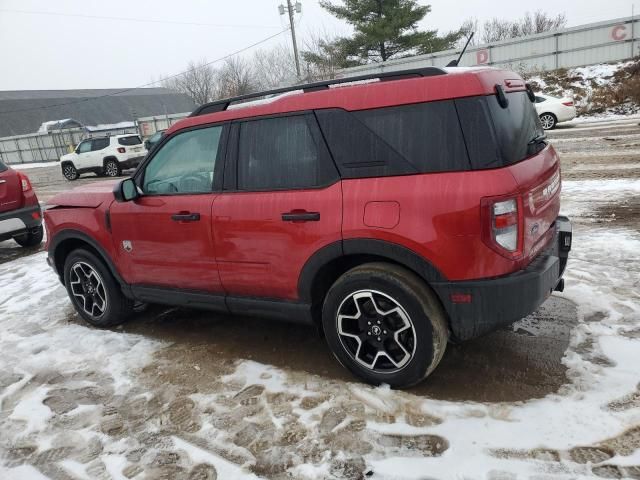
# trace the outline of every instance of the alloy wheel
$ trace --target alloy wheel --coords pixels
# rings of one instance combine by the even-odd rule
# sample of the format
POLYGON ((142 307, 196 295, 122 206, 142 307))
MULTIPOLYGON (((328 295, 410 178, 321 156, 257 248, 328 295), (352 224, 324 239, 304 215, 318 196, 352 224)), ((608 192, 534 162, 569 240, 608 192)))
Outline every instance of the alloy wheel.
POLYGON ((540 119, 543 129, 547 130, 553 128, 553 127, 555 123, 555 120, 552 115, 546 114, 540 117, 540 119))
POLYGON ((73 179, 75 178, 77 173, 75 168, 70 165, 64 166, 63 173, 66 179, 73 179))
POLYGON ((84 262, 76 262, 71 268, 69 273, 70 277, 70 288, 73 295, 78 303, 88 315, 97 318, 103 315, 107 307, 107 297, 104 283, 99 273, 90 265, 84 262))
POLYGON ((342 345, 352 358, 361 365, 373 371, 380 373, 393 373, 405 367, 413 357, 416 347, 416 334, 414 326, 409 316, 403 307, 391 296, 375 290, 360 290, 347 296, 339 306, 336 320, 338 336, 342 345))
POLYGON ((105 173, 107 176, 114 177, 118 176, 118 168, 115 162, 111 161, 106 164, 105 173))

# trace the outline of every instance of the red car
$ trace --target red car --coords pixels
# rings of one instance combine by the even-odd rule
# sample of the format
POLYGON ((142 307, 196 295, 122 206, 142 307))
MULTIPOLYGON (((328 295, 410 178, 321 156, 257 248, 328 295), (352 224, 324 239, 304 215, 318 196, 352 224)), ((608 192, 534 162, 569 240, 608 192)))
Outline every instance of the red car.
POLYGON ((20 245, 24 247, 33 247, 39 245, 43 238, 42 213, 37 197, 27 176, 12 169, 0 161, 0 241, 4 241, 12 238, 20 245))
POLYGON ((547 144, 533 105, 534 95, 516 73, 488 68, 431 68, 322 82, 239 97, 204 105, 170 129, 130 180, 90 185, 55 197, 45 214, 50 265, 56 270, 78 312, 92 325, 109 326, 122 322, 131 314, 134 301, 205 308, 227 313, 269 316, 319 326, 337 359, 359 377, 373 383, 407 386, 423 380, 439 363, 448 340, 465 341, 511 323, 534 311, 555 289, 563 289, 562 277, 571 244, 571 223, 560 215, 560 163, 555 150, 547 144), (231 103, 286 92, 291 93, 231 107, 231 103))

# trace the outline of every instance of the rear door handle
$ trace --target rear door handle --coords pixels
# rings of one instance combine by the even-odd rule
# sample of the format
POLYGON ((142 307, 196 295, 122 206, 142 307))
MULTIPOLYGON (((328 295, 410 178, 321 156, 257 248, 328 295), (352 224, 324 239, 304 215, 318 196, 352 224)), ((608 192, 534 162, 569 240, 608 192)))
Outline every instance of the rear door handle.
POLYGON ((299 222, 316 221, 320 220, 320 212, 310 212, 302 211, 298 212, 294 211, 295 212, 283 213, 282 216, 282 221, 299 222))
POLYGON ((200 214, 198 213, 181 212, 177 214, 173 214, 171 217, 173 221, 180 222, 188 222, 199 221, 200 219, 200 214))

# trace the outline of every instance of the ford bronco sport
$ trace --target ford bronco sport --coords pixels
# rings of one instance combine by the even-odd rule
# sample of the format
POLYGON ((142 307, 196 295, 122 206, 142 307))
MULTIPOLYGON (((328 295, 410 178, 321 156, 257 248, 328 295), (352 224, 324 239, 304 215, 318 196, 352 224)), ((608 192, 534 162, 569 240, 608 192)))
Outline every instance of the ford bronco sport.
POLYGON ((132 312, 133 301, 204 308, 226 313, 270 316, 317 325, 340 363, 366 381, 399 387, 415 384, 431 373, 442 357, 448 340, 464 341, 510 324, 534 311, 555 290, 563 289, 562 278, 571 244, 570 220, 559 215, 561 181, 558 154, 545 140, 533 103, 533 92, 515 72, 487 68, 430 68, 321 82, 229 99, 200 106, 190 117, 174 124, 130 179, 87 186, 55 197, 45 215, 48 238, 48 260, 59 276, 80 316, 93 325, 106 327, 123 322, 132 312), (261 101, 232 104, 270 95, 261 101))

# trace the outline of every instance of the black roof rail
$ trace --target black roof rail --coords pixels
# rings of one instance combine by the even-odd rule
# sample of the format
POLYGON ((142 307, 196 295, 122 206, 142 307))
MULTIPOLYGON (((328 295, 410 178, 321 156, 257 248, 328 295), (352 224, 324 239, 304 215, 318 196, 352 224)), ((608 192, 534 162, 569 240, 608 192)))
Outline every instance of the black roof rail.
POLYGON ((327 89, 331 86, 346 83, 377 79, 381 81, 387 81, 403 79, 409 77, 424 77, 444 75, 448 72, 438 67, 426 67, 424 68, 403 70, 349 77, 303 84, 299 84, 266 91, 252 93, 220 100, 204 104, 195 109, 190 115, 191 117, 223 111, 227 110, 230 104, 242 101, 299 90, 303 90, 305 93, 327 89))

